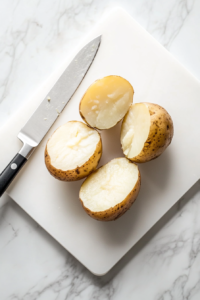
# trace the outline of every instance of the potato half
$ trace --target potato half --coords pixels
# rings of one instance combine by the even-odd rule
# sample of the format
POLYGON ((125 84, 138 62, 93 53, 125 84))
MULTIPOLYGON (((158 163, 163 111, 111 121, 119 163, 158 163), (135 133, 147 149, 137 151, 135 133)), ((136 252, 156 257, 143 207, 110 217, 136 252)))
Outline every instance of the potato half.
POLYGON ((79 111, 81 116, 86 123, 92 127, 99 129, 108 129, 114 126, 124 117, 133 101, 133 96, 134 92, 133 88, 129 82, 122 77, 113 75, 105 77, 94 82, 87 90, 82 99, 80 103, 79 111))
POLYGON ((88 215, 97 220, 104 221, 109 221, 114 220, 118 218, 124 214, 131 206, 135 200, 138 194, 140 189, 141 179, 139 170, 137 165, 136 165, 125 158, 117 158, 110 161, 110 162, 98 169, 89 176, 83 183, 80 190, 79 195, 80 200, 84 209, 88 215))
POLYGON ((81 122, 77 121, 70 121, 60 127, 56 130, 48 141, 46 146, 45 153, 45 163, 47 168, 51 175, 60 180, 65 181, 72 181, 79 180, 89 175, 92 171, 96 169, 102 154, 102 146, 100 134, 94 129, 81 122))
POLYGON ((156 158, 161 155, 171 142, 173 135, 174 130, 173 127, 173 122, 170 116, 166 110, 162 107, 156 104, 148 103, 137 103, 133 105, 132 104, 123 121, 121 129, 121 143, 124 155, 132 161, 139 163, 143 163, 151 160, 156 158))

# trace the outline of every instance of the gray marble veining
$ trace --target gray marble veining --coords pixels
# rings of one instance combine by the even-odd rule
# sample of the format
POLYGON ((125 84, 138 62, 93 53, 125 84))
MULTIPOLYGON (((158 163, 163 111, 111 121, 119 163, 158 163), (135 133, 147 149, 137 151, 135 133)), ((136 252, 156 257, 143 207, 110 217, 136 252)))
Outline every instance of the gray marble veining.
POLYGON ((0 259, 1 270, 0 275, 1 288, 0 293, 2 299, 22 300, 45 299, 136 299, 174 300, 199 299, 200 293, 200 278, 199 271, 200 249, 200 221, 198 217, 200 212, 200 183, 198 182, 181 200, 178 204, 171 209, 163 219, 158 222, 152 229, 113 269, 110 273, 102 277, 97 277, 93 275, 55 241, 39 226, 24 213, 14 202, 10 201, 3 206, 0 211, 0 250, 1 254, 0 259))
MULTIPOLYGON (((6 199, 4 205, 0 209, 0 299, 19 300, 36 300, 93 299, 108 300, 112 299, 165 300, 200 300, 200 186, 198 182, 182 199, 108 274, 102 277, 94 276, 55 241, 11 200, 6 199)), ((0 63, 1 67, 0 80, 0 121, 1 125, 38 89, 48 77, 62 62, 65 57, 98 20, 105 13, 117 5, 122 6, 163 45, 179 59, 196 77, 200 79, 200 62, 199 58, 200 46, 200 2, 196 0, 172 0, 168 1, 160 0, 118 0, 83 0, 49 1, 34 0, 30 2, 9 0, 0 3, 0 63)))

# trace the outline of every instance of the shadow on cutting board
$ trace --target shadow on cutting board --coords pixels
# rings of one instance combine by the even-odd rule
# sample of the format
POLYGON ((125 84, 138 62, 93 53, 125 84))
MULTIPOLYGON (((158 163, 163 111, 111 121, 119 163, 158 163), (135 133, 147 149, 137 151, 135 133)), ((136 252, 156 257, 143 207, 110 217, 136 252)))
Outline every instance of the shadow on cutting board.
POLYGON ((143 164, 139 164, 139 168, 141 172, 141 188, 138 197, 135 202, 130 209, 121 217, 117 220, 113 222, 102 222, 100 226, 104 230, 107 235, 107 240, 112 239, 112 243, 116 243, 116 246, 126 242, 130 234, 133 236, 134 226, 137 234, 136 223, 138 227, 140 216, 140 211, 143 211, 145 205, 147 205, 147 201, 151 201, 150 197, 163 190, 167 184, 170 177, 171 167, 171 162, 170 151, 166 151, 161 157, 148 163, 143 164))
MULTIPOLYGON (((100 288, 100 289, 104 288, 105 289, 117 274, 132 260, 136 257, 138 253, 144 249, 147 245, 156 235, 163 228, 169 224, 175 216, 179 216, 182 212, 182 208, 187 205, 191 198, 195 196, 200 190, 200 179, 196 184, 195 183, 180 200, 158 221, 146 234, 115 266, 104 276, 98 277, 92 274, 79 262, 70 254, 33 220, 13 201, 6 203, 0 210, 0 227, 1 225, 1 221, 6 220, 10 213, 15 216, 16 220, 20 219, 23 223, 27 224, 28 228, 35 232, 34 235, 40 236, 40 243, 48 244, 48 247, 52 247, 61 257, 66 257, 66 265, 60 269, 60 274, 55 283, 57 288, 57 280, 62 284, 66 279, 68 283, 69 274, 73 271, 72 276, 82 276, 90 285, 94 285, 100 288)), ((21 246, 26 247, 26 242, 21 246)), ((11 252, 10 255, 16 255, 15 253, 11 252)))

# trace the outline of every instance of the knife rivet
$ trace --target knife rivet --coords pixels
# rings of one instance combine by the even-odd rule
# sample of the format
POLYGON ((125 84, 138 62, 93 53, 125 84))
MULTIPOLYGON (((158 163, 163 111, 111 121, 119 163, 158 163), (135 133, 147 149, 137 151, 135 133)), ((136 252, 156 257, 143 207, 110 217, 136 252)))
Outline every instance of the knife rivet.
POLYGON ((17 164, 16 163, 12 163, 14 164, 11 164, 11 169, 15 170, 17 168, 17 164))

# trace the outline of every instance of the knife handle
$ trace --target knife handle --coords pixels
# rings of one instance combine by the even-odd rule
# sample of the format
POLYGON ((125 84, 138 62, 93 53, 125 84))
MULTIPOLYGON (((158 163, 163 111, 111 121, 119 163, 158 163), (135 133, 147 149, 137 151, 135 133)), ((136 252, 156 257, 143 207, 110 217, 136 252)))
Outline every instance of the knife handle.
POLYGON ((8 165, 3 171, 0 175, 0 197, 1 197, 7 188, 20 170, 27 161, 27 160, 25 157, 18 153, 8 165))

